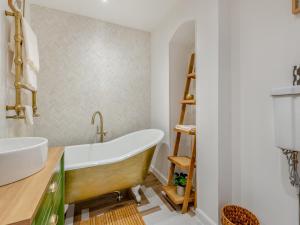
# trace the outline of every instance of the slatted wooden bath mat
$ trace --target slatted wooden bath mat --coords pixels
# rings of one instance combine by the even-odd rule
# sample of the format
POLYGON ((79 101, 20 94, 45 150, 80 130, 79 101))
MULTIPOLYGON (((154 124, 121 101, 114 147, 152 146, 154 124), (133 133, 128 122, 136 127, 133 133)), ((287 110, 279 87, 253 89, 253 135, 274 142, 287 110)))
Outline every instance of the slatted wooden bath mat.
POLYGON ((145 225, 145 223, 142 218, 139 212, 138 212, 136 204, 130 204, 130 205, 107 212, 99 216, 88 219, 90 220, 80 222, 80 225, 145 225))

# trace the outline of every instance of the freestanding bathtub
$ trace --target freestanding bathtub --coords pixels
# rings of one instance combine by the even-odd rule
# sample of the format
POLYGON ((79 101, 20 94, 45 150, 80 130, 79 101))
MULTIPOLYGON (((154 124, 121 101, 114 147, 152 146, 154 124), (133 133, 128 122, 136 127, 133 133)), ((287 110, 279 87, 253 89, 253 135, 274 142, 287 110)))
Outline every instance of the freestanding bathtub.
POLYGON ((162 139, 164 135, 163 131, 152 129, 147 130, 143 130, 129 134, 111 141, 102 143, 74 146, 65 147, 65 177, 66 181, 65 194, 65 198, 66 204, 74 203, 90 199, 102 195, 135 187, 142 184, 148 172, 149 168, 156 146, 162 139))

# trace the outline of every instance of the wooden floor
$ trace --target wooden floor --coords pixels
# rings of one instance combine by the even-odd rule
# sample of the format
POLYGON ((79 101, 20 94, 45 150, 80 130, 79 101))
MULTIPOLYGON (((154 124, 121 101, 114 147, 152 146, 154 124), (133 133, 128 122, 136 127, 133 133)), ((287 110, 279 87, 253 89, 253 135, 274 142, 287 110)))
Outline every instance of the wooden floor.
POLYGON ((123 207, 113 210, 111 210, 99 216, 88 219, 90 220, 80 222, 80 225, 145 225, 141 215, 140 214, 137 209, 137 205, 133 203, 123 207))
MULTIPOLYGON (((131 204, 136 203, 133 196, 131 192, 127 190, 122 192, 123 197, 121 201, 117 201, 117 194, 108 194, 95 199, 83 202, 75 205, 71 205, 68 210, 66 214, 66 221, 70 221, 65 224, 81 225, 80 222, 88 219, 102 214, 131 204)), ((151 188, 159 198, 169 210, 171 212, 180 211, 180 208, 177 207, 168 202, 162 193, 163 190, 162 185, 156 177, 150 172, 143 184, 144 188, 151 188)), ((144 216, 160 211, 161 209, 160 205, 148 207, 149 201, 143 192, 141 190, 142 201, 138 208, 142 208, 144 210, 140 210, 141 215, 144 216)), ((193 216, 192 212, 189 213, 193 216)))

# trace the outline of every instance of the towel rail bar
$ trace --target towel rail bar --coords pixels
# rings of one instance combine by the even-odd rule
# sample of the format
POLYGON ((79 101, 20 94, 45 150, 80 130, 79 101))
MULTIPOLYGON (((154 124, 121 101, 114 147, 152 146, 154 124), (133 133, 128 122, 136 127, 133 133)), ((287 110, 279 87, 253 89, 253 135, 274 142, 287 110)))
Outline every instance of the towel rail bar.
POLYGON ((12 11, 13 12, 5 11, 5 15, 14 17, 15 21, 15 57, 14 61, 15 65, 15 88, 16 92, 15 101, 15 105, 13 106, 6 106, 6 111, 15 111, 16 115, 12 116, 8 116, 5 118, 10 119, 25 119, 25 108, 22 104, 22 97, 21 90, 24 89, 31 91, 32 95, 32 104, 33 116, 36 117, 40 117, 37 113, 37 92, 29 87, 29 86, 21 82, 21 75, 23 71, 22 47, 22 43, 23 39, 21 26, 22 14, 14 5, 12 0, 8 0, 8 4, 12 11))

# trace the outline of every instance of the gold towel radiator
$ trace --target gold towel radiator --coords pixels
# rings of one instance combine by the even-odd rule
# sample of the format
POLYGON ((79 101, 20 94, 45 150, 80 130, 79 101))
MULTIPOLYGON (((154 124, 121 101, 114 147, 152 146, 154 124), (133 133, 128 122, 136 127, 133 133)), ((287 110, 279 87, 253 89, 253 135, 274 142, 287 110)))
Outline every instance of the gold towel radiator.
POLYGON ((10 119, 25 119, 25 108, 26 107, 22 106, 22 101, 21 90, 24 89, 31 91, 32 95, 32 105, 33 115, 34 117, 38 117, 37 110, 37 92, 25 84, 21 82, 21 76, 23 72, 22 46, 23 37, 22 32, 21 26, 22 14, 14 5, 13 0, 8 0, 8 4, 12 11, 12 12, 5 11, 5 15, 8 16, 13 16, 15 19, 15 56, 14 60, 15 68, 15 82, 14 84, 16 92, 15 101, 15 105, 13 106, 6 105, 6 111, 10 111, 14 110, 17 114, 13 116, 8 116, 5 118, 10 119))

